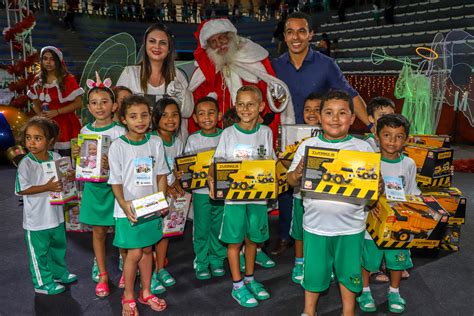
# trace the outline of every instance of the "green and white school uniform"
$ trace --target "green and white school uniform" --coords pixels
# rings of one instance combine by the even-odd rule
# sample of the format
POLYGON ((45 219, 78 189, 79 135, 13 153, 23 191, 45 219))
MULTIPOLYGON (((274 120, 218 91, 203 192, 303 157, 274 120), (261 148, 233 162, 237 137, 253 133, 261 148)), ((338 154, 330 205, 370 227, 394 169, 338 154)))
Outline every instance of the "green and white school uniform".
MULTIPOLYGON (((193 227, 193 244, 195 255, 194 264, 194 268, 198 270, 209 266, 214 267, 222 267, 227 251, 225 245, 220 242, 219 238, 219 234, 221 226, 224 206, 223 201, 218 201, 214 200, 209 197, 209 188, 194 189, 192 193, 193 199, 194 214, 193 227)), ((194 133, 188 137, 185 149, 185 153, 205 149, 215 148, 219 141, 222 130, 219 129, 216 134, 205 134, 200 131, 194 133)))
POLYGON ((366 137, 364 139, 371 147, 374 152, 380 152, 379 144, 378 143, 374 135, 374 134, 371 133, 366 137))
POLYGON ((171 172, 167 177, 168 186, 169 185, 173 184, 176 179, 174 173, 173 174, 175 164, 174 161, 175 157, 176 157, 182 154, 184 150, 184 145, 180 138, 173 137, 172 142, 167 142, 163 140, 163 145, 164 145, 166 161, 171 172))
MULTIPOLYGON (((81 223, 97 226, 111 226, 116 224, 113 216, 115 199, 110 185, 106 182, 94 183, 96 182, 85 182, 82 196, 79 219, 81 223)), ((112 141, 125 134, 125 128, 121 126, 118 123, 114 122, 106 127, 95 128, 93 124, 88 124, 81 129, 81 134, 96 134, 109 136, 112 141)))
MULTIPOLYGON (((54 279, 60 279, 67 271, 67 267, 65 262, 66 246, 66 237, 65 232, 63 207, 60 205, 51 205, 49 199, 49 191, 30 195, 23 195, 23 228, 25 229, 27 246, 30 262, 30 269, 32 276, 32 280, 35 288, 39 288, 44 285, 54 282, 54 279)), ((18 193, 32 187, 46 184, 49 180, 43 173, 42 161, 36 158, 33 154, 28 153, 21 161, 18 167, 15 186, 15 194, 22 195, 18 193)), ((49 161, 55 160, 62 157, 58 154, 53 152, 49 152, 49 161)))
MULTIPOLYGON (((152 135, 146 135, 142 141, 137 142, 129 140, 124 134, 113 142, 109 150, 109 158, 110 174, 108 183, 112 185, 117 185, 121 184, 123 188, 124 200, 129 201, 149 195, 158 192, 158 185, 156 179, 158 175, 166 175, 170 173, 165 160, 163 144, 159 137, 152 135), (151 169, 151 175, 145 179, 137 177, 136 168, 145 165, 151 169), (145 182, 146 184, 137 184, 137 182, 145 182)), ((116 220, 115 237, 113 242, 114 246, 127 249, 148 247, 162 239, 162 219, 160 218, 137 225, 132 226, 124 212, 117 201, 115 199, 114 216, 116 220)))

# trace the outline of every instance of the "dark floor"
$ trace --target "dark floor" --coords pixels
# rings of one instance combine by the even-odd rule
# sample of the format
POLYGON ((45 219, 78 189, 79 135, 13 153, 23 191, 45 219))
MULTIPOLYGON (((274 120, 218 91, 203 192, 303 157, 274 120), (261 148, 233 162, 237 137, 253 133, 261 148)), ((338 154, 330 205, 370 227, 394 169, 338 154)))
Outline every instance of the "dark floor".
MULTIPOLYGON (((78 274, 79 281, 62 294, 54 296, 35 295, 33 291, 22 227, 22 209, 19 205, 17 196, 13 196, 15 169, 0 164, 0 210, 3 216, 0 225, 0 244, 1 248, 0 263, 0 315, 120 315, 121 310, 120 299, 122 291, 116 287, 120 276, 118 268, 118 251, 110 246, 108 254, 109 273, 112 281, 111 295, 106 299, 96 299, 94 292, 94 284, 90 277, 92 260, 91 239, 89 234, 68 234, 67 260, 71 272, 78 274)), ((177 279, 177 284, 168 290, 164 296, 169 306, 163 315, 299 315, 303 309, 304 301, 303 291, 301 287, 291 282, 290 274, 293 262, 292 251, 287 251, 283 256, 276 258, 277 264, 275 268, 267 270, 260 268, 256 270, 256 278, 264 283, 271 293, 272 297, 254 309, 244 309, 235 302, 230 295, 231 286, 229 276, 205 281, 195 281, 192 265, 193 252, 192 247, 191 225, 189 222, 184 238, 173 240, 170 246, 169 257, 170 261, 169 270, 177 279)), ((415 266, 408 280, 402 282, 402 294, 407 300, 407 310, 405 315, 474 315, 474 225, 471 218, 474 212, 472 198, 468 202, 467 223, 463 226, 461 249, 459 253, 443 253, 436 257, 427 257, 415 256, 414 260, 415 266)), ((337 289, 334 283, 327 293, 320 299, 319 315, 340 315, 341 306, 337 289)), ((455 183, 468 197, 474 197, 473 174, 456 174, 455 183)), ((387 285, 373 285, 372 289, 379 308, 378 316, 388 314, 385 297, 387 285)), ((139 309, 142 315, 151 315, 152 311, 139 304, 139 309)), ((270 218, 273 235, 276 229, 276 218, 270 218)))

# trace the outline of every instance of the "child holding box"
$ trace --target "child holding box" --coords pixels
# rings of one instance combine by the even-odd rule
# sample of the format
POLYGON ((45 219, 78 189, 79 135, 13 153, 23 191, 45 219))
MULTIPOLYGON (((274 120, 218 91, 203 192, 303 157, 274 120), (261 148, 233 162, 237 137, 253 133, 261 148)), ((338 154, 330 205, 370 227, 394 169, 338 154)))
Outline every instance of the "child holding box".
MULTIPOLYGON (((304 212, 303 220, 304 252, 305 256, 304 275, 302 284, 305 289, 305 305, 304 314, 314 316, 320 294, 330 286, 332 270, 339 281, 344 315, 355 315, 355 293, 360 292, 362 288, 360 267, 366 216, 364 209, 365 205, 361 205, 318 199, 319 200, 303 197, 304 212)), ((372 152, 371 147, 365 141, 354 138, 348 134, 349 129, 355 118, 352 98, 344 91, 331 91, 323 97, 320 107, 323 134, 306 140, 299 146, 289 170, 288 177, 288 183, 293 186, 300 185, 303 172, 305 150, 307 146, 372 152)))
MULTIPOLYGON (((406 118, 398 114, 388 114, 377 120, 377 140, 380 145, 381 155, 382 155, 381 170, 382 177, 395 177, 400 178, 406 195, 416 195, 421 193, 416 184, 416 166, 413 160, 401 153, 409 134, 410 125, 406 118)), ((369 283, 370 272, 378 271, 383 258, 386 263, 386 268, 390 270, 390 286, 388 296, 388 307, 390 312, 395 313, 402 313, 405 309, 406 301, 399 295, 399 288, 403 270, 405 270, 413 267, 410 255, 410 251, 406 249, 398 249, 394 250, 386 249, 379 249, 368 233, 366 234, 362 257, 362 272, 364 285, 363 292, 357 299, 360 309, 365 312, 376 312, 376 307, 375 302, 371 294, 369 283)))
MULTIPOLYGON (((378 129, 377 128, 377 120, 385 115, 395 113, 395 105, 393 101, 385 97, 380 97, 380 96, 372 99, 367 105, 367 110, 369 122, 374 126, 374 130, 378 129)), ((370 144, 372 148, 375 152, 379 152, 379 146, 375 137, 371 132, 364 140, 370 144)))

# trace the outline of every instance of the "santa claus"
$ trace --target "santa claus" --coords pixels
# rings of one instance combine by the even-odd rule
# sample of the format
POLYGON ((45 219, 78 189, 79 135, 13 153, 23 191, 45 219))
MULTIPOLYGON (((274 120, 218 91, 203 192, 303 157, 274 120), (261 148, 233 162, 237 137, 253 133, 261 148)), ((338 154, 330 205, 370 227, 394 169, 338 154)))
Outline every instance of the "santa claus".
MULTIPOLYGON (((194 53, 197 67, 192 75, 188 89, 193 93, 194 101, 206 96, 212 96, 216 98, 221 112, 225 114, 235 103, 237 90, 244 85, 255 85, 261 90, 266 107, 261 114, 260 122, 270 126, 276 138, 280 122, 294 124, 294 112, 290 94, 288 88, 284 82, 276 78, 268 57, 268 51, 250 40, 237 35, 237 28, 226 18, 208 20, 202 23, 195 34, 199 46, 194 53)), ((190 119, 188 128, 191 133, 199 129, 195 122, 190 119)))

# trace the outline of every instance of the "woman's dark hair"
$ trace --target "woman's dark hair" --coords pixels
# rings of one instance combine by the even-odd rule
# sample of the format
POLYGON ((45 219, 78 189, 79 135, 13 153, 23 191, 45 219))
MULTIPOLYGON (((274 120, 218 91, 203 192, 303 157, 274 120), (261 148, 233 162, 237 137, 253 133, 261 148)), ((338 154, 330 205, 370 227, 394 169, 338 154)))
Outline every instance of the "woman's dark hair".
POLYGON ((121 119, 125 118, 127 111, 127 109, 134 105, 144 104, 148 107, 150 114, 151 112, 151 106, 149 101, 146 97, 138 95, 133 95, 133 94, 123 99, 122 103, 119 106, 119 111, 118 111, 120 119, 121 119))
POLYGON ((36 116, 32 118, 23 126, 21 135, 23 144, 26 146, 26 141, 25 141, 27 129, 32 126, 35 126, 41 129, 48 141, 55 140, 49 145, 52 146, 59 135, 59 127, 57 123, 51 119, 44 117, 40 116, 36 116))
POLYGON ((66 65, 62 62, 61 61, 59 57, 53 50, 47 49, 46 49, 40 58, 40 73, 41 85, 44 85, 47 81, 47 72, 45 68, 43 67, 43 63, 42 59, 44 55, 48 52, 52 54, 54 60, 55 66, 55 74, 58 85, 61 92, 64 91, 65 86, 64 83, 66 76, 69 75, 66 65))
POLYGON ((170 31, 163 23, 157 23, 150 26, 145 32, 143 40, 143 60, 139 63, 140 67, 140 85, 144 94, 147 94, 147 88, 148 80, 151 75, 152 70, 150 60, 147 54, 146 50, 147 40, 150 33, 154 31, 162 31, 167 35, 169 48, 168 53, 163 63, 161 71, 163 76, 165 80, 165 91, 169 83, 173 81, 176 76, 175 65, 174 63, 176 54, 174 44, 174 38, 170 31))
POLYGON ((176 131, 175 130, 175 134, 178 134, 180 130, 181 123, 182 117, 181 113, 180 108, 176 100, 172 98, 162 98, 156 103, 154 108, 153 109, 152 114, 153 130, 158 130, 159 128, 159 123, 166 109, 169 105, 176 105, 177 111, 178 109, 179 119, 179 125, 176 131))

